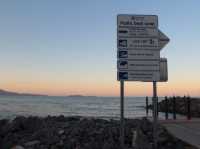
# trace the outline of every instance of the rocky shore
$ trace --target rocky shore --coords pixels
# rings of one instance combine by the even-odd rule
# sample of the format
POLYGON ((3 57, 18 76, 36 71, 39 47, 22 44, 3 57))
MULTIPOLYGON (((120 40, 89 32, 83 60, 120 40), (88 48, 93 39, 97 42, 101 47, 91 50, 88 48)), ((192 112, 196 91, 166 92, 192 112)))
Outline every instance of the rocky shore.
MULTIPOLYGON (((0 149, 120 149, 119 136, 120 124, 118 120, 107 120, 94 118, 80 117, 69 117, 59 116, 55 117, 49 116, 45 118, 35 117, 24 117, 20 116, 11 121, 4 119, 0 121, 0 149)), ((125 119, 125 149, 153 149, 152 124, 147 119, 143 118, 144 119, 125 119)), ((158 129, 158 149, 188 149, 189 146, 177 139, 170 135, 163 127, 159 126, 158 129)))
MULTIPOLYGON (((175 98, 175 106, 176 104, 175 109, 176 113, 184 115, 187 115, 188 107, 187 108, 188 104, 188 100, 190 100, 190 109, 191 117, 200 117, 200 98, 185 97, 181 97, 177 96, 179 97, 172 97, 168 98, 168 111, 169 113, 173 113, 173 101, 175 98)), ((164 99, 163 101, 159 102, 158 107, 158 111, 161 112, 165 112, 166 110, 166 104, 164 99)), ((150 105, 150 108, 152 108, 152 105, 150 105)))

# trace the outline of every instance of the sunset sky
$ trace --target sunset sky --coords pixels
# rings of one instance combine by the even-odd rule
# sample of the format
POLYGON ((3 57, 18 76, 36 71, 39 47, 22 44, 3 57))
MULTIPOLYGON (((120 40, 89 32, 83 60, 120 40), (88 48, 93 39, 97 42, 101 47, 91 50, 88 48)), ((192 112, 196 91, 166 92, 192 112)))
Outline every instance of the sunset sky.
MULTIPOLYGON (((170 38, 170 43, 161 51, 161 56, 168 58, 168 64, 169 78, 168 82, 158 83, 158 96, 173 95, 181 95, 200 96, 200 6, 200 0, 170 0, 166 1, 158 0, 14 0, 0 0, 0 54, 0 88, 12 91, 33 93, 55 95, 62 95, 77 94, 103 96, 119 96, 119 83, 117 80, 117 73, 116 63, 117 59, 116 28, 117 28, 116 21, 117 14, 149 14, 158 15, 159 19, 159 29, 163 32, 170 38)), ((152 83, 132 82, 125 82, 125 95, 130 96, 152 96, 152 83)))

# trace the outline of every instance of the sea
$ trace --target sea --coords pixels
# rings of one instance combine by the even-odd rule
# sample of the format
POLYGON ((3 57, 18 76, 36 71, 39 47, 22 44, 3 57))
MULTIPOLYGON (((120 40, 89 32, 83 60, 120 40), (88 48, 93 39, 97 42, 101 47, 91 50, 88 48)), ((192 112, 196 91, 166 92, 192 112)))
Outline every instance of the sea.
MULTIPOLYGON (((48 96, 18 96, 0 95, 0 119, 12 119, 18 116, 37 116, 44 117, 49 115, 52 116, 64 115, 65 116, 84 116, 89 117, 110 118, 114 118, 118 119, 120 116, 120 97, 99 97, 73 96, 62 97, 48 96)), ((124 102, 124 113, 125 117, 129 118, 133 118, 142 117, 146 116, 146 112, 145 108, 146 102, 146 97, 125 97, 124 102)), ((160 100, 164 99, 161 96, 159 99, 160 100)), ((149 98, 149 102, 151 103, 151 98, 149 98)), ((149 111, 151 116, 152 111, 149 111)))

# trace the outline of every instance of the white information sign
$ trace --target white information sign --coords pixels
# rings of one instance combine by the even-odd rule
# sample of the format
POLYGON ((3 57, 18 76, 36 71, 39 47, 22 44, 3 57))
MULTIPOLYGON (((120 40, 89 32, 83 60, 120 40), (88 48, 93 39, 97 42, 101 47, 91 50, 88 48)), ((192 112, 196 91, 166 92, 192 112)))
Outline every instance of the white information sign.
POLYGON ((118 60, 117 64, 118 72, 118 80, 137 81, 160 81, 160 50, 169 42, 169 38, 163 33, 158 29, 158 17, 155 15, 130 15, 122 14, 117 16, 117 56, 118 60))

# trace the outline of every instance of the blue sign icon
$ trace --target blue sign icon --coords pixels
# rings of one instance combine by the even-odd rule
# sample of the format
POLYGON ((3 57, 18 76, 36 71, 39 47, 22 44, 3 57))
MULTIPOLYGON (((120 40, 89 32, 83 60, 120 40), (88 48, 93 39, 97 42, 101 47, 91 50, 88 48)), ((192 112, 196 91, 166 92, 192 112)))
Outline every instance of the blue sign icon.
POLYGON ((118 64, 118 68, 123 69, 128 69, 128 61, 119 61, 118 64))
POLYGON ((128 72, 118 72, 118 80, 128 80, 128 72))
POLYGON ((118 41, 118 46, 121 47, 127 47, 127 40, 121 39, 119 40, 118 41))
POLYGON ((126 30, 119 30, 118 33, 122 33, 125 34, 129 32, 126 30))
POLYGON ((118 51, 118 58, 128 58, 128 51, 118 51))

